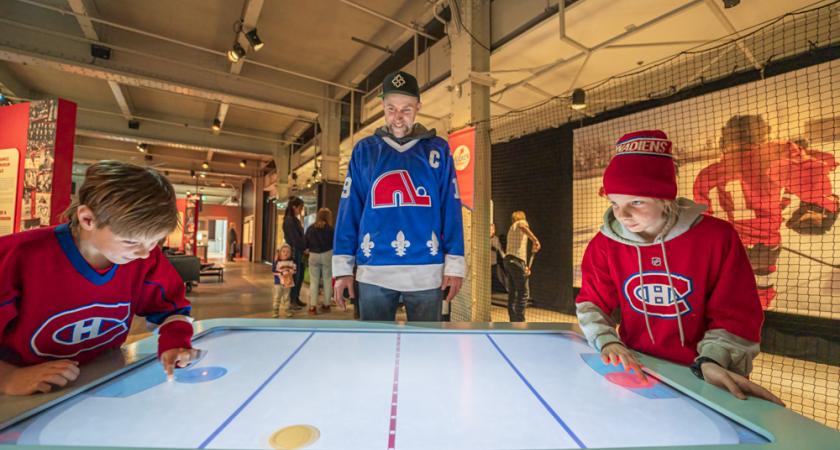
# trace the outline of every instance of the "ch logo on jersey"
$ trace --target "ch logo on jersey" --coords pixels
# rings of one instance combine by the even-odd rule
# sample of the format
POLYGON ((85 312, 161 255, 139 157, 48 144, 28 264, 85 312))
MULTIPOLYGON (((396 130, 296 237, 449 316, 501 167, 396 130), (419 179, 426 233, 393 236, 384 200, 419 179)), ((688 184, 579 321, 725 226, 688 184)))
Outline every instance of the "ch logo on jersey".
POLYGON ((395 170, 384 173, 374 181, 372 188, 372 208, 384 208, 410 206, 427 207, 431 207, 431 198, 424 187, 421 186, 415 187, 407 170, 395 170))
POLYGON ((675 318, 678 310, 680 315, 685 315, 691 311, 691 307, 686 298, 693 293, 693 281, 689 278, 682 275, 671 273, 674 291, 670 287, 667 272, 644 272, 644 285, 641 284, 641 276, 637 273, 629 277, 624 283, 623 294, 632 308, 639 313, 644 313, 646 308, 648 315, 665 318, 675 318))
POLYGON ((32 337, 30 343, 34 353, 41 357, 60 358, 69 358, 105 345, 113 341, 128 331, 128 326, 127 322, 131 316, 130 303, 120 303, 110 304, 94 303, 89 305, 60 313, 51 317, 38 328, 32 337))

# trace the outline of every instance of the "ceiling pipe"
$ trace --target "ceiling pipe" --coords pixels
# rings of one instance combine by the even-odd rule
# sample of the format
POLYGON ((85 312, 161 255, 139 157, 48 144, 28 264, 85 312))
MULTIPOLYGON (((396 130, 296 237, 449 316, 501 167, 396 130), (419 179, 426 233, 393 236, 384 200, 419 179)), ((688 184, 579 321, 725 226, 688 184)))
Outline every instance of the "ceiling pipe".
POLYGON ((417 27, 406 24, 371 9, 348 0, 339 0, 343 3, 388 22, 423 36, 431 40, 436 42, 438 39, 417 27))

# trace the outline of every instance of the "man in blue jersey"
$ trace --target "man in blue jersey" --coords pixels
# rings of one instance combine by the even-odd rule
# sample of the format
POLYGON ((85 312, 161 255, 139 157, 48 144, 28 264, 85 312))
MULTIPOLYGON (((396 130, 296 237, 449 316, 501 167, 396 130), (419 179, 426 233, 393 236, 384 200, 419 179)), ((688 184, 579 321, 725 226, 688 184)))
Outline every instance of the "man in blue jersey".
POLYGON ((394 321, 401 296, 406 307, 407 320, 412 321, 440 321, 443 295, 448 288, 446 301, 450 301, 461 288, 465 270, 461 208, 453 160, 447 142, 414 121, 421 107, 418 83, 412 75, 399 71, 387 75, 383 83, 383 103, 385 126, 376 130, 375 134, 358 142, 354 147, 343 189, 336 222, 333 264, 336 302, 343 306, 343 293, 345 289, 355 298, 354 281, 358 281, 358 304, 361 320, 394 321))

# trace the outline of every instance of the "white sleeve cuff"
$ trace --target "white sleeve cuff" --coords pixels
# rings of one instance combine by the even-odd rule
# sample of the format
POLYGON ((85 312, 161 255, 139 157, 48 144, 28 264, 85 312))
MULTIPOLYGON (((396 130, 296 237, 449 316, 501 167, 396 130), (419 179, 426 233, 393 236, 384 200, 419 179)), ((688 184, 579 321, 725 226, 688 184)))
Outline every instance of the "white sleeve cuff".
POLYGON ((348 276, 353 275, 353 271, 355 264, 355 256, 349 255, 333 255, 332 260, 332 275, 336 278, 344 276, 348 276))
POLYGON ((454 255, 450 255, 445 255, 444 270, 444 276, 452 276, 464 278, 466 273, 465 260, 464 256, 454 255))

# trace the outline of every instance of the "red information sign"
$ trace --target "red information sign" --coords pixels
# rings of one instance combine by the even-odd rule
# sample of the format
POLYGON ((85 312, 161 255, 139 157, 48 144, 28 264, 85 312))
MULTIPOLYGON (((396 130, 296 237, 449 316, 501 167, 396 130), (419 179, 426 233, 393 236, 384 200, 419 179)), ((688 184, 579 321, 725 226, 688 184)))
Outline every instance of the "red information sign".
POLYGON ((459 193, 462 205, 471 210, 473 209, 474 175, 474 167, 475 127, 469 127, 457 131, 449 135, 449 144, 452 154, 455 166, 459 193))

